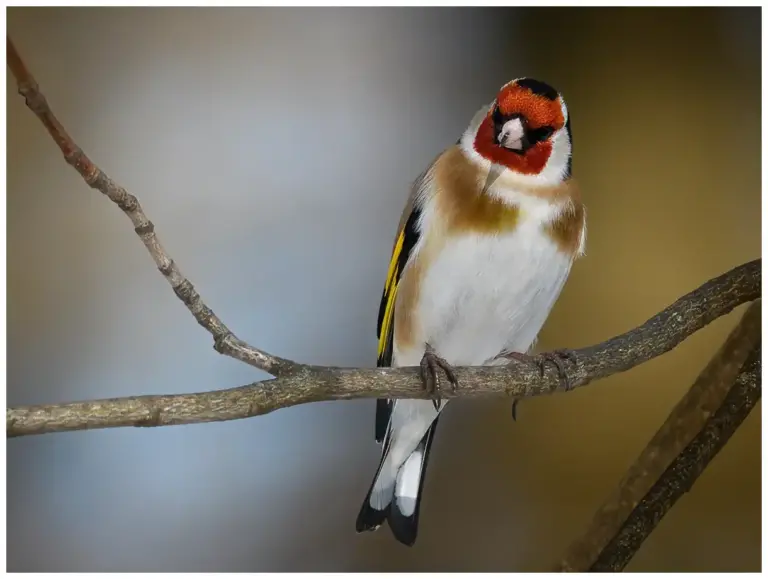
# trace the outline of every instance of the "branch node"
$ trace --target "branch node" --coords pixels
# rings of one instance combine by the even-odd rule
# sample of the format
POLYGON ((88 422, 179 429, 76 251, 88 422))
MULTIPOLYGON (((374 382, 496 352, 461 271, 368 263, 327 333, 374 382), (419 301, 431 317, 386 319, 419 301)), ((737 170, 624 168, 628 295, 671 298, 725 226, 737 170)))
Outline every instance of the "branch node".
POLYGON ((90 181, 86 181, 90 187, 98 190, 101 192, 107 191, 109 188, 109 180, 107 176, 101 171, 97 169, 96 173, 92 177, 90 181))
POLYGON ((108 177, 106 178, 108 185, 107 195, 113 202, 117 204, 120 209, 130 215, 135 213, 135 212, 140 209, 138 199, 123 188, 117 185, 108 177))
MULTIPOLYGON (((145 223, 134 228, 134 231, 141 237, 154 233, 155 228, 153 222, 147 219, 145 223)), ((163 272, 163 267, 159 267, 160 271, 163 272)))
POLYGON ((47 102, 44 96, 39 92, 39 88, 37 84, 34 80, 29 80, 18 83, 18 92, 25 98, 25 102, 29 109, 38 116, 44 114, 48 108, 47 102))
POLYGON ((218 335, 214 335, 214 342, 213 346, 214 350, 221 354, 227 354, 232 348, 230 341, 235 336, 230 332, 218 335))
POLYGON ((165 263, 158 266, 159 271, 166 277, 170 276, 173 270, 175 265, 174 261, 171 259, 165 263))
POLYGON ((185 278, 180 283, 173 287, 173 291, 182 302, 188 307, 192 307, 199 297, 193 285, 189 280, 185 278))
POLYGON ((79 172, 89 186, 93 187, 93 183, 97 180, 100 172, 90 161, 85 155, 83 151, 76 145, 72 142, 64 153, 65 161, 79 172))

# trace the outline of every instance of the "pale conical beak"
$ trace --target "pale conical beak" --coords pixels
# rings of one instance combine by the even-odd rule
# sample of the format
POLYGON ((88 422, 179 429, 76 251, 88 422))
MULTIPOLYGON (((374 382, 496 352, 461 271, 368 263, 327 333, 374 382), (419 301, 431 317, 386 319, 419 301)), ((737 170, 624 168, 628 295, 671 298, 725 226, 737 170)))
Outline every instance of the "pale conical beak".
POLYGON ((518 117, 505 122, 498 136, 498 142, 500 146, 516 151, 523 151, 525 147, 525 129, 522 122, 518 117))

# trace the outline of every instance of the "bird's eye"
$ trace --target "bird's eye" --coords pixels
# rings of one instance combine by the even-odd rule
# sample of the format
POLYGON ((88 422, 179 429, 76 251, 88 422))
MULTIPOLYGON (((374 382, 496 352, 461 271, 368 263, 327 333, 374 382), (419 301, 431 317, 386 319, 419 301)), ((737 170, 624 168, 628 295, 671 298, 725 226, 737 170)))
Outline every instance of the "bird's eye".
POLYGON ((535 143, 543 141, 550 137, 555 130, 550 126, 543 126, 536 129, 530 131, 528 137, 531 143, 535 143))
POLYGON ((544 126, 539 129, 539 137, 542 141, 543 140, 549 137, 553 132, 553 128, 548 126, 544 126))

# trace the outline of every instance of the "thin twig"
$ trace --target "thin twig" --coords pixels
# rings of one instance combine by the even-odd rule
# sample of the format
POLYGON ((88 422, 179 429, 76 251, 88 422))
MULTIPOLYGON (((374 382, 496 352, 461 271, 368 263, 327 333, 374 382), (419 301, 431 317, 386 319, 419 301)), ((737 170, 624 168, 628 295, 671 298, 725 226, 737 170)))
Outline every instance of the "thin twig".
MULTIPOLYGON (((268 413, 277 409, 318 401, 381 397, 410 398, 427 398, 418 376, 418 368, 344 368, 301 365, 299 370, 278 378, 231 389, 191 394, 130 397, 52 405, 9 408, 7 412, 7 437, 75 430, 132 426, 160 426, 240 419, 268 413)), ((681 298, 637 328, 600 344, 575 351, 574 362, 568 369, 569 381, 574 388, 634 367, 671 350, 692 334, 736 307, 759 298, 761 289, 760 260, 754 260, 713 279, 681 298)), ((547 394, 564 389, 555 368, 548 366, 542 377, 533 366, 513 361, 507 366, 456 368, 460 388, 454 393, 447 389, 442 393, 443 398, 490 396, 508 396, 516 398, 547 394)))
POLYGON ((62 152, 67 163, 76 169, 88 185, 104 194, 126 214, 133 224, 134 229, 177 296, 189 310, 200 325, 214 337, 214 348, 221 353, 277 376, 298 369, 298 364, 257 349, 238 338, 203 301, 191 282, 185 277, 160 243, 155 233, 154 225, 147 217, 137 198, 117 184, 89 159, 73 140, 52 112, 44 95, 40 92, 36 81, 21 59, 11 40, 7 36, 7 63, 18 84, 18 92, 23 96, 28 107, 41 121, 62 152))
POLYGON ((662 518, 682 495, 690 489, 698 477, 750 412, 760 397, 761 304, 758 300, 750 306, 734 330, 628 471, 614 492, 599 509, 585 533, 571 545, 565 556, 558 564, 556 571, 622 571, 662 518))

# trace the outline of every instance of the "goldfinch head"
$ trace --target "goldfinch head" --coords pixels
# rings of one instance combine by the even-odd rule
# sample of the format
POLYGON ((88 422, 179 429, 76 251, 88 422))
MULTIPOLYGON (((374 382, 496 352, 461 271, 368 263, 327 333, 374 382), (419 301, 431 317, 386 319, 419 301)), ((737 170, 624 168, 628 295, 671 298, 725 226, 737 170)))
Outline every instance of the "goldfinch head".
POLYGON ((560 183, 570 177, 572 141, 567 107, 561 95, 546 83, 530 78, 518 78, 503 86, 492 103, 477 115, 460 141, 464 149, 483 160, 509 170, 515 177, 532 184, 552 185, 560 183))

